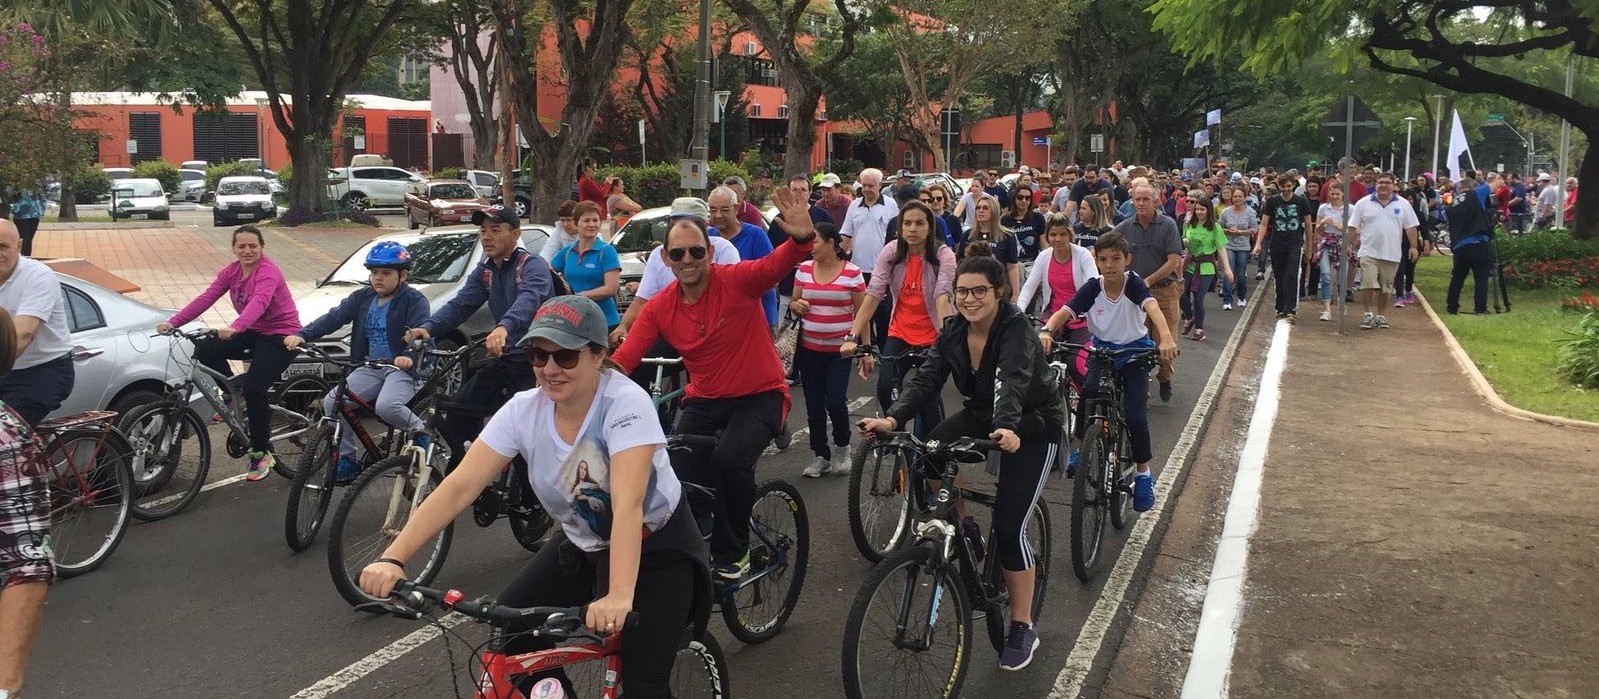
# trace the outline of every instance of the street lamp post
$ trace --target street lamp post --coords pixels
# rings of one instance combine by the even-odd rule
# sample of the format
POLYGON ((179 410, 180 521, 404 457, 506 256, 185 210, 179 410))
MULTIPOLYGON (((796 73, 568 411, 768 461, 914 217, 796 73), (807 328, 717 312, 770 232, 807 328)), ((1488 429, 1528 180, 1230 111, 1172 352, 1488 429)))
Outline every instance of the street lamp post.
POLYGON ((1405 153, 1404 179, 1408 182, 1410 178, 1411 150, 1412 136, 1413 127, 1416 117, 1408 116, 1404 118, 1407 124, 1407 129, 1405 153))
POLYGON ((1435 179, 1438 175, 1438 155, 1442 117, 1443 95, 1439 94, 1433 96, 1436 100, 1437 105, 1435 111, 1435 126, 1433 134, 1433 152, 1431 161, 1429 171, 1433 173, 1435 179))
POLYGON ((725 118, 726 108, 732 93, 726 90, 714 91, 715 105, 715 118, 719 125, 719 147, 717 152, 720 159, 726 160, 725 149, 726 123, 725 118))

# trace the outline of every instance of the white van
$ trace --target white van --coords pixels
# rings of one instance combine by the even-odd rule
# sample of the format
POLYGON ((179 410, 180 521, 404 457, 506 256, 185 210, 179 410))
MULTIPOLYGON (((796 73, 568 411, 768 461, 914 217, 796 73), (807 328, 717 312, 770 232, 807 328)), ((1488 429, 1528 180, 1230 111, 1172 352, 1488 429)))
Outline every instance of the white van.
POLYGON ((393 161, 379 154, 358 154, 351 157, 350 167, 374 167, 393 166, 393 161))

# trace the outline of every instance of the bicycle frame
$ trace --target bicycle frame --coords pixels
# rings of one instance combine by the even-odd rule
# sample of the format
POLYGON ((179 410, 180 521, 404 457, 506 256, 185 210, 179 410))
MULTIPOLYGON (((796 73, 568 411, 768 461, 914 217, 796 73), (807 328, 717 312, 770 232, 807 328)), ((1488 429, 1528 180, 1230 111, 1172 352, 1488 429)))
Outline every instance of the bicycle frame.
MULTIPOLYGON (((92 490, 87 479, 87 473, 93 470, 109 433, 116 429, 111 421, 117 417, 117 413, 109 411, 91 411, 42 422, 35 429, 44 444, 46 457, 52 459, 48 470, 52 478, 71 478, 87 496, 83 502, 92 506, 98 491, 92 490), (78 450, 67 450, 60 439, 61 435, 74 430, 93 432, 99 434, 89 451, 88 460, 84 463, 77 460, 78 450), (58 462, 52 457, 59 454, 63 459, 58 462), (80 468, 80 464, 87 464, 87 468, 80 468)), ((57 508, 52 502, 52 516, 63 507, 71 507, 79 503, 68 502, 57 508)))
POLYGON ((679 386, 672 391, 662 393, 666 382, 665 370, 670 366, 681 366, 683 361, 681 358, 666 358, 645 358, 640 360, 641 364, 655 366, 655 376, 649 390, 653 403, 657 409, 673 400, 681 397, 686 391, 686 385, 679 386))
POLYGON ((480 660, 483 670, 478 682, 476 699, 527 699, 514 685, 514 678, 556 669, 584 662, 602 660, 605 664, 601 690, 601 699, 617 699, 621 676, 620 641, 617 635, 608 636, 603 644, 581 644, 564 646, 517 655, 505 655, 503 649, 508 640, 503 634, 504 629, 496 627, 488 648, 481 653, 480 660))

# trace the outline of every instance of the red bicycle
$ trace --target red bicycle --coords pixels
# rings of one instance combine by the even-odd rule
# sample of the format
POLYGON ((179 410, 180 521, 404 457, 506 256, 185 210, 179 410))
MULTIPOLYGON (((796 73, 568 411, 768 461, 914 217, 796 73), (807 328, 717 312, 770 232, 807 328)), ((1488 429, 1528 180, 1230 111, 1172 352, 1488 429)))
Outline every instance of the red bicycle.
MULTIPOLYGON (((429 611, 435 605, 491 626, 490 639, 480 645, 476 654, 481 671, 476 674, 475 699, 528 699, 517 683, 537 674, 557 670, 566 675, 574 690, 606 699, 618 699, 623 679, 620 654, 622 641, 620 633, 604 637, 584 627, 585 609, 581 607, 507 607, 486 596, 467 602, 459 590, 438 590, 403 581, 396 586, 389 601, 359 605, 357 611, 384 612, 404 619, 425 620, 443 630, 447 649, 451 636, 466 642, 429 611), (504 648, 511 639, 524 634, 548 639, 558 644, 552 649, 507 656, 504 648), (529 629, 510 633, 507 628, 513 622, 529 629), (532 621, 543 618, 542 623, 533 626, 532 621)), ((731 697, 725 654, 709 632, 695 640, 691 628, 685 628, 683 642, 672 670, 671 693, 676 699, 727 699, 731 697)), ((448 652, 453 676, 459 677, 453 654, 448 652)), ((456 685, 456 697, 463 696, 456 685)))

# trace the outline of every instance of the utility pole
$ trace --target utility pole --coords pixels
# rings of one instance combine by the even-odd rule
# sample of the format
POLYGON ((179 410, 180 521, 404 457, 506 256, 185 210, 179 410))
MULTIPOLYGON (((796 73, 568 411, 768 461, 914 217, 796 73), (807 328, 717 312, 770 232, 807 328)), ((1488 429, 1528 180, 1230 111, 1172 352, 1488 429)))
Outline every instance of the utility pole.
POLYGON ((1407 128, 1405 152, 1404 179, 1408 184, 1410 180, 1411 148, 1413 127, 1416 117, 1408 116, 1404 118, 1407 124, 1407 128))
MULTIPOLYGON (((711 0, 700 0, 700 10, 698 26, 698 61, 694 103, 693 139, 690 150, 690 159, 698 161, 704 168, 708 160, 709 125, 711 93, 711 0)), ((702 197, 705 193, 705 189, 696 190, 702 197)))
POLYGON ((1436 99, 1435 120, 1435 126, 1433 134, 1433 151, 1430 163, 1429 172, 1433 173, 1435 182, 1438 176, 1438 156, 1441 126, 1442 122, 1443 94, 1432 95, 1436 99))
MULTIPOLYGON (((1560 196, 1557 202, 1553 227, 1557 229, 1564 229, 1564 203, 1567 192, 1565 184, 1569 171, 1570 123, 1563 119, 1560 143, 1558 181, 1560 196)), ((1575 51, 1568 56, 1564 94, 1569 98, 1573 93, 1573 83, 1575 56, 1575 51)))

